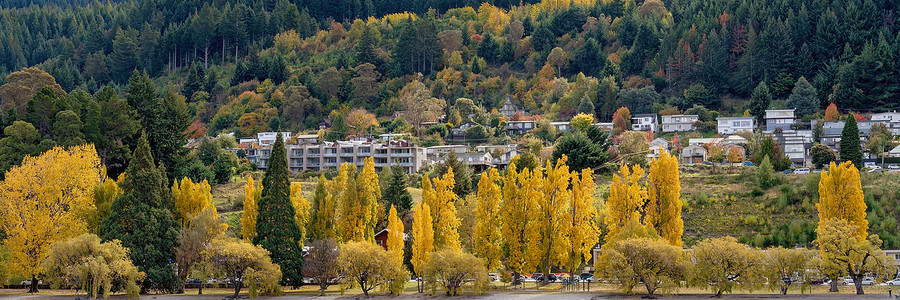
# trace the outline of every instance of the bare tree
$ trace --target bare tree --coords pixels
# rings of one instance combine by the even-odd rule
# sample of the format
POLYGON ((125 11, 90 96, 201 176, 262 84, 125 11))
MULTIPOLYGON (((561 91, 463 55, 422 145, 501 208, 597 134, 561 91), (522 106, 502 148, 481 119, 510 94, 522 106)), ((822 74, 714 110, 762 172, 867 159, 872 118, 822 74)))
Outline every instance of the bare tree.
POLYGON ((338 262, 339 250, 335 241, 330 239, 318 239, 313 241, 310 245, 309 251, 305 261, 303 272, 304 276, 312 278, 320 287, 321 296, 325 296, 325 291, 334 279, 338 277, 340 269, 340 265, 338 262))

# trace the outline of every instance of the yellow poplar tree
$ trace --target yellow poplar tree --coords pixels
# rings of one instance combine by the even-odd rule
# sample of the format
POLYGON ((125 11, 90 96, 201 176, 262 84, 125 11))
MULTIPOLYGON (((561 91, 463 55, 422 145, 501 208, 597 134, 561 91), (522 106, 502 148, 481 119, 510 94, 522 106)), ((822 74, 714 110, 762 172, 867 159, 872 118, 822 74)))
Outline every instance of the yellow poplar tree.
POLYGON ((423 202, 416 206, 414 212, 413 229, 412 227, 413 238, 411 262, 417 276, 421 276, 424 267, 427 260, 428 253, 434 251, 434 232, 430 209, 427 203, 423 202))
MULTIPOLYGON (((98 230, 101 222, 109 215, 112 202, 123 193, 116 181, 111 178, 107 178, 95 187, 93 193, 93 202, 97 212, 91 214, 88 218, 89 233, 98 234, 98 230)), ((124 177, 124 173, 121 173, 120 178, 124 177)))
POLYGON ((399 255, 402 259, 403 252, 404 242, 403 240, 404 228, 402 221, 397 215, 397 211, 393 205, 391 205, 388 220, 388 227, 387 250, 395 255, 399 255))
POLYGON ((528 245, 526 255, 528 271, 537 267, 543 262, 542 241, 542 203, 545 196, 544 191, 545 179, 540 169, 533 169, 528 172, 523 171, 522 178, 520 178, 522 192, 521 197, 523 197, 527 208, 524 217, 530 220, 525 227, 525 241, 528 245))
POLYGON ((645 212, 644 223, 648 226, 656 229, 657 233, 671 245, 682 247, 683 221, 681 216, 682 204, 680 197, 680 184, 678 164, 676 157, 662 150, 659 158, 654 160, 650 164, 648 186, 647 191, 649 199, 645 212))
POLYGON ((577 173, 572 172, 572 186, 571 199, 564 226, 567 233, 567 240, 569 247, 566 256, 564 264, 571 275, 582 263, 591 259, 593 246, 597 243, 600 233, 599 229, 594 225, 594 220, 597 213, 593 203, 593 199, 592 195, 595 188, 593 180, 593 173, 591 169, 585 169, 581 171, 580 178, 577 173))
POLYGON ((295 220, 300 230, 300 239, 299 241, 300 247, 303 247, 306 239, 306 225, 310 217, 309 213, 310 209, 310 204, 302 195, 301 183, 293 182, 291 184, 290 198, 295 210, 295 220))
POLYGON ((180 223, 182 228, 186 228, 191 220, 207 208, 214 207, 212 200, 211 189, 209 183, 205 180, 199 183, 195 183, 189 178, 185 177, 181 181, 175 180, 171 189, 175 200, 176 216, 180 223))
MULTIPOLYGON (((566 164, 567 158, 564 154, 555 164, 549 163, 547 167, 546 176, 543 182, 543 195, 540 202, 540 214, 539 219, 541 239, 538 247, 532 248, 540 251, 541 256, 544 260, 541 265, 548 275, 552 266, 564 263, 567 253, 555 249, 570 249, 566 238, 567 233, 564 229, 570 197, 569 182, 571 177, 568 166, 566 164)), ((546 276, 545 282, 549 281, 549 276, 546 276)))
POLYGON ((640 210, 642 209, 648 198, 648 192, 641 183, 644 171, 638 164, 630 168, 627 164, 623 164, 618 174, 614 174, 610 188, 610 194, 607 201, 608 212, 606 222, 609 231, 607 235, 608 242, 611 237, 615 237, 624 226, 631 220, 636 220, 643 224, 640 210))
POLYGON ((382 210, 379 201, 382 196, 378 175, 375 170, 373 157, 369 157, 364 160, 364 166, 362 171, 357 177, 359 192, 359 216, 363 225, 363 236, 366 241, 374 242, 375 227, 376 227, 382 210))
POLYGON ((540 233, 538 229, 539 224, 536 219, 539 212, 538 202, 543 192, 541 186, 541 175, 532 178, 530 169, 524 169, 521 173, 517 173, 515 163, 511 163, 503 179, 501 213, 503 239, 508 250, 507 261, 507 266, 514 274, 523 274, 532 271, 541 258, 530 255, 540 238, 540 233))
POLYGON ((333 203, 336 211, 335 218, 336 221, 335 226, 339 242, 349 242, 348 234, 353 234, 351 228, 345 223, 349 220, 349 216, 354 213, 347 208, 347 197, 355 197, 355 181, 351 180, 352 176, 350 168, 348 164, 342 164, 338 170, 338 175, 328 182, 328 202, 333 203), (351 191, 353 192, 351 196, 351 191))
POLYGON ((837 165, 832 161, 829 169, 821 174, 819 185, 819 203, 816 204, 819 220, 818 230, 823 230, 822 225, 824 220, 835 218, 846 221, 856 229, 853 234, 857 241, 862 241, 867 238, 868 222, 866 218, 866 207, 858 170, 850 161, 837 165))
POLYGON ((5 245, 10 257, 8 266, 13 273, 30 275, 33 281, 39 271, 40 265, 48 256, 53 243, 86 233, 87 225, 84 217, 91 214, 95 209, 93 202, 94 189, 105 177, 104 169, 93 145, 80 145, 71 147, 67 150, 62 147, 55 147, 38 156, 27 156, 23 159, 22 164, 7 171, 4 180, 0 185, 0 227, 6 235, 5 245))
POLYGON ((487 172, 482 173, 478 185, 476 211, 475 216, 476 222, 474 231, 475 239, 475 251, 476 255, 484 260, 486 269, 489 271, 495 270, 501 266, 500 259, 502 252, 502 244, 500 200, 502 199, 501 189, 498 183, 500 179, 498 171, 492 168, 487 172))
POLYGON ((258 202, 261 197, 262 187, 254 183, 252 176, 248 177, 248 178, 244 188, 245 194, 245 199, 243 205, 244 210, 241 217, 241 234, 244 241, 249 242, 256 236, 256 222, 258 214, 258 202))
POLYGON ((455 183, 454 176, 452 168, 448 168, 448 171, 440 178, 434 180, 435 207, 431 207, 435 226, 434 227, 435 234, 434 241, 435 249, 441 250, 446 249, 461 251, 461 245, 459 239, 459 234, 457 230, 460 224, 457 214, 455 203, 458 197, 453 191, 455 183))

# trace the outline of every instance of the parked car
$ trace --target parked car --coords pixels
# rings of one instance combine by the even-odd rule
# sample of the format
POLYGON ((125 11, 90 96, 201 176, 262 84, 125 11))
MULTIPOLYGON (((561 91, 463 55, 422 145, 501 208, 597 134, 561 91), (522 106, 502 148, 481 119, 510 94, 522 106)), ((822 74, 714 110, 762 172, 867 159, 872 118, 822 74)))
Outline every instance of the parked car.
POLYGON ((876 167, 876 163, 874 162, 864 162, 864 168, 868 168, 869 169, 874 168, 876 167))
POLYGON ((495 273, 489 273, 489 277, 491 278, 491 281, 499 281, 501 280, 501 276, 499 274, 495 273))
POLYGON ((900 165, 894 164, 890 164, 889 166, 888 164, 888 169, 891 170, 900 170, 900 165))
POLYGON ((593 280, 594 275, 590 273, 581 273, 579 277, 581 278, 581 280, 587 281, 589 282, 593 280))
POLYGON ((209 284, 217 284, 218 282, 218 280, 214 278, 209 278, 211 279, 208 279, 206 283, 209 284))
POLYGON ((875 167, 870 168, 869 173, 880 172, 884 171, 882 167, 878 166, 873 166, 875 167))
POLYGON ((543 273, 535 273, 531 274, 530 278, 536 280, 538 280, 538 278, 543 278, 543 273))
POLYGON ((187 284, 200 284, 203 282, 199 279, 187 278, 185 282, 187 284))
POLYGON ((755 164, 750 161, 745 161, 744 163, 743 161, 743 166, 755 166, 755 164))
POLYGON ((808 174, 810 173, 810 169, 808 168, 798 168, 793 171, 794 174, 808 174))
POLYGON ((822 278, 818 279, 814 279, 810 281, 810 284, 813 285, 823 285, 831 283, 829 282, 831 281, 827 278, 822 278))
MULTIPOLYGON (((864 277, 861 281, 862 285, 873 285, 874 283, 874 279, 870 277, 864 277)), ((854 284, 854 280, 851 278, 846 278, 840 283, 844 285, 849 285, 854 284)))
MULTIPOLYGON (((30 286, 32 283, 31 279, 27 279, 20 282, 20 285, 25 285, 30 286)), ((39 279, 38 284, 40 284, 38 285, 43 284, 41 279, 40 281, 39 279)))
POLYGON ((820 169, 817 169, 813 170, 813 173, 822 173, 822 170, 820 169))
POLYGON ((792 172, 792 170, 791 169, 787 169, 782 172, 785 174, 791 174, 792 172))
POLYGON ((705 161, 701 164, 706 165, 713 165, 713 163, 708 161, 705 161))
POLYGON ((885 282, 880 285, 896 286, 900 285, 900 278, 895 278, 895 279, 888 281, 885 282))

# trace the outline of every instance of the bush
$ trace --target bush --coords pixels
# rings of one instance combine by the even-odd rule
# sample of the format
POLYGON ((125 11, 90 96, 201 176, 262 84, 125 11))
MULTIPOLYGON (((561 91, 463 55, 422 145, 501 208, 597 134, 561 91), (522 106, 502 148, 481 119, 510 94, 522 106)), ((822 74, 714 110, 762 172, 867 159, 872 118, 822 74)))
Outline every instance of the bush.
POLYGON ((448 296, 454 296, 458 295, 460 289, 468 282, 472 283, 474 294, 483 294, 489 285, 487 276, 488 272, 484 266, 483 260, 471 254, 450 250, 442 250, 430 253, 423 272, 427 281, 433 284, 438 283, 443 285, 448 296))
POLYGON ((767 154, 763 159, 758 168, 757 177, 759 187, 763 189, 767 189, 776 185, 777 185, 778 181, 769 157, 767 154))

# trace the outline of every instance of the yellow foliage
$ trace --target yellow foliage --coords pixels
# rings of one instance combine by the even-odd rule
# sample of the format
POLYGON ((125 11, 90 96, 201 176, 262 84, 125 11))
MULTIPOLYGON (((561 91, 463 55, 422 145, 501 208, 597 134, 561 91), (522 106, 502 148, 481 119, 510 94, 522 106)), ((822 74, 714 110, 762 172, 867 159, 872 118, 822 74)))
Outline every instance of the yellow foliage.
MULTIPOLYGON (((261 291, 276 295, 282 294, 280 283, 282 273, 279 266, 271 261, 270 252, 260 246, 253 245, 247 242, 223 237, 219 237, 212 241, 204 253, 205 260, 209 262, 212 275, 218 278, 224 278, 236 283, 244 278, 252 278, 256 280, 249 280, 248 286, 251 298, 255 298, 261 291)), ((235 298, 240 290, 240 285, 235 290, 235 298)))
POLYGON ((92 198, 94 189, 105 177, 105 172, 93 145, 80 145, 68 148, 56 147, 45 152, 39 156, 28 156, 23 159, 22 164, 7 171, 5 179, 0 185, 0 219, 2 230, 7 236, 5 243, 11 257, 10 269, 15 273, 30 275, 37 275, 41 263, 48 255, 52 243, 80 235, 88 229, 84 217, 94 213, 95 209, 92 198))
POLYGON ((594 117, 590 114, 580 113, 575 116, 573 116, 570 122, 572 128, 583 132, 594 123, 594 117))
POLYGON ((140 272, 129 257, 129 249, 122 246, 118 240, 101 243, 101 239, 97 235, 91 234, 85 234, 68 240, 54 243, 48 257, 42 264, 44 272, 53 279, 60 283, 65 282, 84 289, 90 297, 95 298, 102 294, 106 300, 113 291, 113 286, 125 291, 128 297, 138 297, 140 289, 136 282, 143 280, 146 276, 145 272, 140 272))
POLYGON ((532 251, 531 248, 537 246, 533 243, 539 239, 539 231, 532 230, 536 221, 533 217, 537 215, 539 211, 537 196, 541 193, 540 181, 532 181, 530 169, 524 169, 521 173, 517 173, 515 163, 511 163, 503 179, 501 213, 503 239, 508 247, 507 264, 510 271, 519 274, 532 271, 535 266, 536 261, 527 254, 532 251))
MULTIPOLYGON (((95 212, 90 214, 88 218, 88 232, 97 234, 101 222, 109 215, 111 203, 123 193, 116 181, 110 178, 108 178, 94 188, 93 199, 96 210, 95 212)), ((125 173, 121 173, 120 179, 123 179, 125 173)))
POLYGON ((641 183, 644 171, 638 164, 629 169, 628 164, 623 164, 618 173, 613 175, 613 179, 610 188, 610 194, 607 200, 608 214, 606 219, 606 223, 609 230, 607 237, 615 237, 622 227, 632 220, 640 220, 641 215, 640 212, 641 206, 646 203, 649 196, 647 191, 641 183))
POLYGON ((434 250, 434 235, 433 224, 429 204, 422 202, 414 209, 414 217, 412 227, 413 240, 411 261, 414 271, 417 275, 421 276, 428 254, 434 250))
POLYGON ((296 50, 300 47, 301 41, 299 34, 293 29, 289 30, 278 34, 277 33, 274 39, 274 44, 279 53, 284 54, 288 54, 296 50))
POLYGON ((374 164, 374 160, 371 156, 364 160, 363 171, 359 174, 357 179, 360 190, 360 201, 359 206, 360 208, 363 227, 363 237, 370 242, 374 242, 375 228, 380 218, 380 213, 383 211, 379 202, 382 196, 378 175, 375 171, 374 164))
POLYGON ((868 223, 866 216, 866 207, 858 170, 851 162, 845 162, 838 165, 832 162, 828 171, 822 173, 819 182, 819 203, 815 204, 818 211, 819 223, 818 230, 822 230, 823 221, 834 218, 846 221, 856 229, 852 236, 858 241, 863 241, 867 238, 868 223))
POLYGON ((566 241, 568 245, 564 265, 570 273, 574 273, 583 262, 590 261, 592 257, 592 249, 599 239, 600 231, 594 223, 597 214, 592 195, 595 188, 593 180, 593 173, 591 169, 585 169, 581 171, 580 178, 577 173, 573 172, 571 176, 572 178, 571 199, 563 229, 567 232, 566 241))
POLYGON ((338 170, 338 175, 328 182, 327 202, 332 203, 336 212, 334 217, 336 221, 336 235, 338 238, 339 242, 345 242, 350 240, 345 239, 345 235, 346 227, 343 222, 346 214, 352 213, 344 208, 345 195, 351 188, 348 186, 351 184, 349 171, 349 166, 346 164, 342 164, 338 170))
POLYGON ((388 230, 387 247, 388 251, 394 255, 399 255, 402 259, 404 243, 403 239, 404 231, 404 227, 402 222, 397 215, 397 211, 393 205, 391 205, 388 221, 388 230))
POLYGON ((680 194, 681 190, 677 158, 665 151, 661 151, 659 158, 652 161, 650 165, 647 191, 649 197, 644 217, 646 225, 655 229, 660 236, 670 244, 676 246, 682 246, 683 222, 681 217, 682 205, 680 194))
POLYGON ((197 184, 193 183, 191 179, 186 177, 180 181, 175 180, 171 189, 175 202, 175 206, 177 215, 176 218, 180 223, 182 228, 187 227, 189 222, 195 217, 201 213, 204 209, 211 208, 215 209, 214 205, 212 202, 211 188, 209 184, 206 180, 197 184))
POLYGON ((244 188, 245 192, 245 199, 243 205, 244 210, 241 216, 241 233, 243 240, 249 242, 256 236, 256 222, 258 215, 258 202, 261 197, 262 187, 258 184, 254 184, 252 176, 247 178, 247 182, 244 188))
POLYGON ((457 230, 460 224, 457 214, 455 203, 458 197, 453 191, 455 183, 454 176, 452 168, 448 168, 448 171, 440 178, 434 179, 434 184, 432 213, 432 217, 434 221, 434 243, 435 249, 448 249, 461 251, 461 245, 459 239, 459 235, 457 230))
POLYGON ((492 168, 487 172, 482 173, 481 177, 478 183, 476 211, 475 216, 476 222, 474 231, 475 239, 475 254, 480 258, 484 259, 486 270, 493 271, 501 267, 500 259, 502 254, 502 234, 501 229, 502 223, 500 207, 500 201, 502 198, 501 188, 498 184, 500 177, 498 171, 492 168))
POLYGON ((306 225, 309 220, 310 216, 309 217, 310 206, 309 202, 301 195, 301 184, 293 181, 291 184, 290 198, 295 211, 295 220, 300 230, 300 239, 299 241, 300 247, 303 247, 306 236, 306 225))

